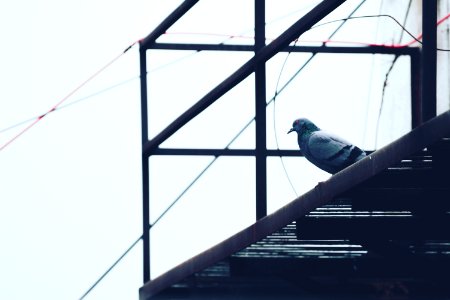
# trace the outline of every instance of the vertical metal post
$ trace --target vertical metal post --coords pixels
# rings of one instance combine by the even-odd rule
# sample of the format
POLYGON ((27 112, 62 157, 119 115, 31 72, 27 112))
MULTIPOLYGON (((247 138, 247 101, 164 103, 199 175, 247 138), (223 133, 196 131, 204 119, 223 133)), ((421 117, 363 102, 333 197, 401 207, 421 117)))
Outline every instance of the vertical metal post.
MULTIPOLYGON (((267 215, 267 182, 266 131, 266 73, 265 62, 261 62, 256 65, 255 72, 255 112, 256 132, 255 136, 256 140, 256 219, 258 220, 267 215)), ((265 46, 265 0, 255 0, 255 54, 265 46)))
MULTIPOLYGON (((141 155, 142 159, 142 182, 143 192, 142 196, 143 203, 142 207, 143 211, 143 236, 142 234, 143 242, 143 282, 145 283, 150 280, 150 241, 149 226, 150 222, 149 191, 149 157, 142 151, 141 155)), ((147 94, 147 70, 146 49, 141 46, 140 51, 140 68, 141 114, 141 127, 142 145, 148 142, 148 117, 147 94)))
POLYGON ((147 68, 146 51, 156 40, 160 36, 199 1, 197 0, 185 0, 162 22, 146 37, 140 41, 140 76, 141 98, 141 119, 142 141, 142 169, 143 203, 142 207, 143 211, 143 233, 142 237, 143 241, 143 279, 144 283, 149 282, 151 278, 150 269, 151 271, 150 260, 150 231, 151 227, 150 222, 150 206, 149 183, 149 158, 150 154, 144 150, 144 146, 148 143, 148 124, 147 79, 147 68))
POLYGON ((436 116, 436 89, 437 59, 436 51, 437 45, 437 33, 436 29, 437 13, 437 0, 422 0, 422 25, 423 29, 422 62, 422 97, 424 106, 423 107, 423 120, 426 121, 436 116))
POLYGON ((410 54, 411 82, 411 124, 412 128, 416 128, 418 126, 423 123, 422 117, 423 115, 423 111, 421 83, 421 55, 419 51, 415 51, 410 54))

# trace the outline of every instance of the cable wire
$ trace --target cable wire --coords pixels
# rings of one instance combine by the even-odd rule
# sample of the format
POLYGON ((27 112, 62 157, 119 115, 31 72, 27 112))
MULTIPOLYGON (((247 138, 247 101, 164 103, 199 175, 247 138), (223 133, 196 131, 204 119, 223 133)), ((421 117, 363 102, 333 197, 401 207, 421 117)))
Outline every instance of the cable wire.
MULTIPOLYGON (((402 44, 382 44, 353 41, 322 40, 312 41, 306 40, 300 41, 299 39, 298 43, 309 43, 314 42, 321 43, 358 44, 368 46, 373 46, 395 48, 401 48, 410 46, 415 43, 423 44, 421 43, 422 34, 419 34, 416 38, 411 32, 407 30, 405 26, 395 18, 393 16, 386 14, 380 14, 376 15, 369 15, 357 16, 340 19, 333 20, 323 23, 318 24, 310 28, 308 31, 316 28, 338 22, 344 22, 350 20, 369 18, 378 18, 385 17, 389 18, 402 28, 402 35, 405 31, 412 39, 410 42, 402 44)), ((235 38, 250 39, 254 39, 254 36, 250 36, 241 34, 236 35, 226 34, 222 34, 203 32, 167 32, 164 34, 175 35, 200 35, 221 36, 228 37, 223 43, 228 40, 235 38)), ((445 21, 450 18, 450 13, 439 20, 436 25, 439 26, 445 21)), ((436 48, 437 52, 438 51, 450 52, 450 49, 436 48)), ((266 40, 274 40, 274 38, 270 38, 266 37, 266 40)))
POLYGON ((0 147, 0 151, 4 150, 8 146, 20 137, 39 122, 45 117, 49 114, 58 109, 58 107, 68 100, 72 96, 83 87, 114 63, 136 44, 139 42, 137 41, 127 47, 123 52, 122 52, 93 74, 69 93, 58 102, 49 110, 45 113, 37 117, 31 124, 26 127, 0 147))
MULTIPOLYGON (((276 125, 276 101, 275 101, 278 94, 278 88, 282 74, 291 52, 288 52, 288 53, 282 65, 277 81, 273 98, 273 122, 274 136, 276 144, 277 150, 279 150, 279 145, 277 132, 276 125)), ((288 173, 282 156, 280 154, 279 158, 286 177, 297 199, 298 195, 299 196, 291 179, 288 173)), ((294 45, 295 47, 295 42, 294 45)))
MULTIPOLYGON (((281 76, 286 65, 291 52, 288 52, 286 57, 281 68, 277 81, 275 91, 273 98, 274 105, 273 110, 273 119, 274 135, 277 148, 279 151, 279 145, 277 132, 276 125, 276 103, 275 101, 279 93, 278 88, 280 82, 281 76)), ((298 194, 292 182, 288 173, 285 165, 282 156, 279 156, 284 172, 289 183, 296 197, 298 197, 298 194)), ((303 70, 306 65, 315 57, 317 53, 313 53, 310 57, 301 67, 296 73, 295 76, 299 75, 300 70, 303 70)), ((329 35, 328 40, 332 38, 342 27, 347 21, 344 21, 329 35)), ((362 0, 358 6, 350 13, 349 18, 364 4, 366 0, 362 0)), ((294 47, 298 40, 298 39, 294 42, 294 47)), ((290 83, 293 78, 288 82, 290 83)), ((322 44, 325 45, 325 42, 322 44)))
MULTIPOLYGON (((421 39, 423 34, 420 34, 416 37, 401 24, 397 19, 390 15, 386 14, 381 14, 377 15, 367 15, 351 17, 329 21, 324 23, 318 24, 310 28, 312 29, 316 28, 337 22, 341 22, 349 20, 368 18, 377 18, 384 17, 388 18, 392 20, 400 26, 404 32, 408 34, 412 39, 410 42, 403 44, 394 44, 390 45, 384 44, 369 44, 375 46, 379 46, 399 48, 407 47, 417 42, 417 43, 422 44, 421 39)), ((436 25, 438 26, 448 19, 450 18, 450 13, 439 20, 436 25)), ((450 49, 435 48, 438 51, 450 52, 450 49)))
POLYGON ((81 300, 85 298, 103 279, 107 276, 122 259, 136 246, 141 239, 142 239, 143 235, 142 235, 134 242, 133 242, 131 246, 129 246, 127 250, 110 266, 99 278, 83 295, 79 298, 81 300))
MULTIPOLYGON (((76 103, 98 95, 109 90, 122 85, 139 78, 140 77, 133 77, 133 78, 109 87, 77 100, 65 105, 59 106, 54 109, 49 111, 45 114, 33 117, 1 129, 0 133, 5 132, 37 119, 49 113, 54 112, 72 105, 76 103)), ((402 45, 400 44, 392 45, 365 43, 354 41, 343 41, 329 40, 323 41, 302 41, 296 40, 296 43, 306 42, 335 43, 341 43, 359 44, 369 46, 401 47, 405 47, 410 45, 415 42, 421 43, 419 39, 423 36, 419 34, 418 38, 413 36, 413 40, 410 42, 402 45)), ((377 17, 388 17, 394 20, 402 28, 401 35, 407 31, 404 26, 393 17, 389 15, 371 15, 369 16, 361 16, 335 20, 313 26, 311 29, 336 22, 339 22, 353 19, 377 17)), ((226 41, 237 37, 242 38, 254 39, 253 36, 206 33, 199 33, 167 32, 164 34, 192 34, 205 35, 224 36, 229 37, 220 43, 226 42, 226 41)), ((149 73, 155 72, 168 66, 190 57, 202 51, 200 50, 195 51, 195 52, 156 68, 148 72, 149 73)), ((449 13, 437 22, 437 27, 450 17, 449 13)), ((437 48, 438 51, 450 51, 449 49, 443 49, 437 48)), ((128 51, 133 45, 130 45, 124 52, 128 51)), ((29 127, 35 126, 32 123, 29 127)), ((274 20, 275 23, 279 18, 274 20)), ((408 32, 411 37, 412 34, 408 32)), ((284 17, 290 16, 289 14, 284 17)), ((26 131, 30 128, 23 130, 26 131)), ((297 11, 304 10, 302 9, 297 11)), ((270 40, 269 38, 265 38, 270 40)))
MULTIPOLYGON (((65 108, 66 108, 107 92, 116 88, 127 84, 139 79, 141 77, 138 75, 122 81, 104 88, 93 93, 68 103, 62 105, 53 110, 52 113, 60 111, 65 108)), ((184 56, 152 69, 147 72, 147 74, 152 74, 172 65, 180 62, 191 57, 200 51, 196 51, 184 56)), ((0 134, 35 120, 41 115, 36 116, 32 117, 1 129, 0 130, 0 134)))
MULTIPOLYGON (((102 89, 81 98, 75 100, 69 103, 64 104, 58 107, 51 111, 52 113, 58 111, 62 110, 71 106, 79 103, 94 97, 102 94, 119 87, 125 85, 138 79, 139 79, 139 76, 134 76, 136 77, 133 77, 102 89)), ((0 134, 20 126, 24 124, 34 120, 38 118, 43 115, 38 115, 40 116, 35 116, 4 128, 0 130, 0 134)))
MULTIPOLYGON (((375 142, 375 149, 378 143, 378 138, 380 121, 384 103, 386 88, 388 84, 389 75, 390 75, 397 61, 400 56, 399 55, 395 55, 393 60, 388 70, 385 75, 385 78, 383 83, 381 100, 377 118, 375 136, 375 142)), ((412 3, 412 0, 409 0, 404 19, 402 25, 403 23, 402 28, 404 27, 407 21, 411 7, 412 3)), ((400 33, 399 40, 398 44, 399 43, 400 43, 403 37, 404 30, 403 29, 400 33)), ((439 25, 441 21, 442 20, 438 21, 438 25, 439 25)))

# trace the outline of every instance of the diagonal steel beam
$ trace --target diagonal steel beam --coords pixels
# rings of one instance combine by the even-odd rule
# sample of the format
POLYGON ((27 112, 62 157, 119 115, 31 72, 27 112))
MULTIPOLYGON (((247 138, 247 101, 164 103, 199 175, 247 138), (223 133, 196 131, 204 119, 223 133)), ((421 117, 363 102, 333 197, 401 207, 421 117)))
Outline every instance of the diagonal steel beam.
POLYGON ((175 9, 167 18, 146 37, 140 41, 140 45, 141 49, 148 49, 156 40, 158 38, 163 34, 177 21, 189 10, 199 1, 197 0, 185 0, 182 4, 175 9))
POLYGON ((162 143, 175 133, 179 129, 207 108, 219 98, 247 77, 254 71, 257 64, 266 62, 281 50, 285 48, 296 38, 302 34, 343 3, 346 0, 324 0, 303 17, 295 23, 271 43, 260 50, 259 52, 225 80, 213 89, 190 108, 182 114, 151 140, 143 145, 143 155, 148 156, 162 143))

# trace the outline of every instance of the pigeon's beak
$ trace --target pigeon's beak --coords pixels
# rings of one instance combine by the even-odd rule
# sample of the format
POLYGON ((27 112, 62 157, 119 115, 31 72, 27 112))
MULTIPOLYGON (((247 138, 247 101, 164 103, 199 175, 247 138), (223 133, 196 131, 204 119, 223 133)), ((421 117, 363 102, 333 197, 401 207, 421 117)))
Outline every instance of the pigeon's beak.
POLYGON ((292 128, 286 133, 288 134, 294 131, 294 128, 292 128))

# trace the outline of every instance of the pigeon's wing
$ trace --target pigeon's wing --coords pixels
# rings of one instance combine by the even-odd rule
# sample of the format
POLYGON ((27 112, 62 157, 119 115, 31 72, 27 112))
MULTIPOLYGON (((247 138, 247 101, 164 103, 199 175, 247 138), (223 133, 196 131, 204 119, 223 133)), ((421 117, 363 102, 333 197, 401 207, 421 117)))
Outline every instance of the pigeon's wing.
POLYGON ((353 146, 353 145, 342 139, 338 137, 322 131, 318 131, 313 133, 310 137, 308 141, 308 148, 310 153, 316 161, 324 163, 338 164, 341 162, 341 158, 345 159, 348 155, 348 153, 353 146))
POLYGON ((365 152, 341 138, 331 134, 321 131, 317 131, 310 135, 306 145, 307 150, 307 159, 320 168, 330 173, 334 174, 361 159, 365 157, 365 152))

